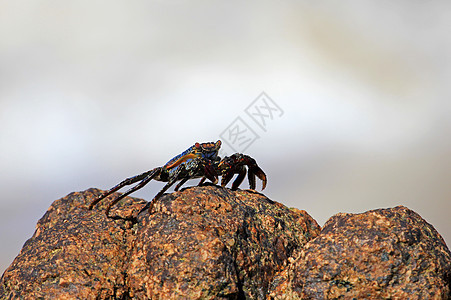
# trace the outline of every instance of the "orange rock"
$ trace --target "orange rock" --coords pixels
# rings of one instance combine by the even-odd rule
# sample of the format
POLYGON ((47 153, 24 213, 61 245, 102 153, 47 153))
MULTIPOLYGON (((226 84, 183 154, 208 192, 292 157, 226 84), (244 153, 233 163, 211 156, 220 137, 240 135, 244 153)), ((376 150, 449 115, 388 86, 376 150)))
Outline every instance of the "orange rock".
POLYGON ((316 222, 306 212, 292 210, 255 192, 242 190, 234 191, 215 186, 191 187, 165 196, 156 202, 150 215, 147 210, 133 218, 146 202, 129 196, 120 202, 111 213, 117 219, 107 219, 104 213, 107 202, 103 202, 93 211, 87 210, 88 204, 102 192, 95 189, 69 195, 54 202, 38 223, 35 234, 25 244, 21 252, 2 276, 0 284, 0 295, 4 298, 31 298, 86 299, 135 298, 172 299, 177 298, 200 299, 235 298, 264 299, 269 285, 277 271, 287 264, 293 253, 318 234, 320 229, 316 222))
POLYGON ((379 209, 360 214, 337 214, 327 221, 319 236, 307 243, 298 256, 288 268, 276 276, 271 288, 270 299, 446 299, 450 299, 451 269, 451 254, 444 241, 435 229, 417 214, 403 206, 389 209, 379 209))
POLYGON ((146 201, 126 196, 111 212, 113 219, 105 218, 106 200, 91 211, 86 206, 102 192, 95 189, 71 194, 54 202, 38 223, 35 234, 25 243, 20 253, 3 275, 0 282, 0 298, 50 299, 305 299, 369 299, 380 298, 403 299, 449 299, 451 280, 451 254, 444 241, 431 225, 414 212, 402 206, 389 209, 379 209, 360 214, 338 214, 329 219, 322 230, 305 211, 286 207, 256 192, 243 190, 234 191, 211 185, 189 188, 163 196, 154 205, 150 214, 147 210, 136 216, 146 201))

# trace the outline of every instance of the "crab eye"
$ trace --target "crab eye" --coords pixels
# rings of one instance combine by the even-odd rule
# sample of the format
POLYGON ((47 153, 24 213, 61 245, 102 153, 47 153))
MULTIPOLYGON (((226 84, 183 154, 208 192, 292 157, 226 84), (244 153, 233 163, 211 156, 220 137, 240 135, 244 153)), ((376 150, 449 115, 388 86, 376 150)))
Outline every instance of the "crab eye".
POLYGON ((215 143, 216 149, 219 149, 220 148, 222 143, 221 140, 219 140, 215 143))
POLYGON ((195 146, 196 148, 200 148, 201 147, 199 143, 197 142, 196 141, 195 146))

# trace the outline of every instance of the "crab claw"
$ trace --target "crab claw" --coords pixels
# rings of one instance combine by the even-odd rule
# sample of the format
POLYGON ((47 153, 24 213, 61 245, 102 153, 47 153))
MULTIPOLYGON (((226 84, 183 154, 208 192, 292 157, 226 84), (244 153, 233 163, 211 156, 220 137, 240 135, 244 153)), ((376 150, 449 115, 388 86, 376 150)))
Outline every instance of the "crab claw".
POLYGON ((191 177, 194 175, 199 173, 203 177, 200 183, 198 184, 200 184, 206 179, 210 180, 213 184, 217 184, 218 180, 218 175, 211 160, 201 157, 199 157, 192 161, 192 163, 188 164, 188 167, 189 173, 191 177))
POLYGON ((227 185, 236 173, 238 174, 237 178, 234 181, 232 185, 232 190, 236 190, 245 178, 247 171, 245 167, 244 166, 236 167, 237 166, 229 168, 230 169, 224 170, 221 181, 221 186, 224 187, 227 185))
POLYGON ((244 179, 247 172, 249 183, 250 189, 255 190, 256 185, 255 181, 255 177, 258 177, 262 182, 262 190, 265 189, 267 183, 267 179, 266 175, 263 171, 257 164, 255 160, 251 157, 240 153, 236 153, 228 157, 226 157, 220 162, 219 167, 222 172, 222 177, 221 186, 225 186, 232 178, 234 174, 239 174, 235 180, 232 185, 232 190, 236 190, 244 179), (244 167, 247 166, 248 170, 244 167))
POLYGON ((267 179, 266 175, 261 168, 256 165, 251 167, 250 167, 248 171, 248 176, 249 184, 251 189, 255 189, 255 176, 257 176, 261 181, 262 179, 262 190, 266 189, 267 179))
POLYGON ((217 184, 218 180, 218 176, 211 161, 209 160, 204 160, 204 176, 208 179, 214 184, 217 184))

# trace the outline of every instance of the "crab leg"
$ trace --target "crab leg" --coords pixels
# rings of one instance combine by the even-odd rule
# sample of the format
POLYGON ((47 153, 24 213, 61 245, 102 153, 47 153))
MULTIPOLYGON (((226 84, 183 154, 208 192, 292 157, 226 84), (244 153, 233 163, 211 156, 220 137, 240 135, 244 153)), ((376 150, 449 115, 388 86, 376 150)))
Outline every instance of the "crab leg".
POLYGON ((198 186, 202 185, 205 181, 207 178, 206 177, 202 177, 198 184, 198 186))
POLYGON ((130 185, 145 178, 149 175, 154 173, 157 169, 159 171, 160 168, 155 168, 155 169, 142 173, 142 174, 131 177, 124 180, 109 190, 105 192, 97 198, 90 204, 89 209, 90 210, 101 200, 118 190, 127 185, 130 185))
MULTIPOLYGON (((232 185, 232 190, 237 190, 239 186, 243 181, 246 175, 247 171, 245 167, 244 166, 240 166, 242 167, 238 170, 238 175, 234 181, 232 185)), ((255 189, 255 184, 253 188, 252 186, 249 188, 254 189, 255 189)), ((249 175, 250 177, 250 172, 249 175)))
POLYGON ((203 160, 204 172, 204 177, 205 177, 210 180, 213 184, 216 184, 218 181, 218 176, 210 160, 203 160))
POLYGON ((230 181, 233 178, 234 172, 226 172, 222 174, 221 185, 223 187, 225 187, 230 181))
POLYGON ((178 191, 180 187, 190 179, 189 177, 186 177, 180 181, 174 189, 174 191, 178 191))
POLYGON ((137 215, 138 215, 145 210, 148 209, 149 213, 150 213, 155 202, 157 200, 175 183, 175 180, 170 180, 151 201, 147 202, 147 204, 142 208, 140 210, 137 215))
POLYGON ((151 171, 141 182, 128 190, 118 197, 113 201, 109 204, 106 210, 106 214, 108 217, 111 207, 117 203, 122 199, 133 192, 142 188, 143 187, 161 172, 160 168, 156 168, 151 171))
POLYGON ((218 180, 218 175, 217 177, 216 171, 210 160, 202 158, 196 158, 188 167, 189 170, 185 169, 188 173, 185 178, 182 179, 177 185, 174 190, 176 191, 188 180, 194 178, 196 174, 204 174, 200 181, 198 185, 202 184, 206 179, 208 179, 215 184, 216 184, 218 180))
MULTIPOLYGON (((182 171, 186 171, 187 170, 183 166, 178 169, 169 179, 166 185, 160 190, 156 196, 141 209, 138 213, 138 215, 147 208, 148 208, 149 214, 156 200, 160 198, 176 181, 180 179, 179 177, 182 171)), ((182 183, 187 178, 189 179, 189 175, 185 178, 183 178, 182 183)), ((177 186, 181 185, 179 183, 177 186)))

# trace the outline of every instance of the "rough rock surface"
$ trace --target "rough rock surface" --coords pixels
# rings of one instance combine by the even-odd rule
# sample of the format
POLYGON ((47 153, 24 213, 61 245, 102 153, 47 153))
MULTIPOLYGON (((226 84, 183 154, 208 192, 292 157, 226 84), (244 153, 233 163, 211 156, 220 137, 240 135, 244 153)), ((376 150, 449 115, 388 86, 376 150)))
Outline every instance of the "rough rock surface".
POLYGON ((215 186, 203 186, 190 188, 164 196, 156 202, 150 215, 147 210, 133 218, 146 202, 141 199, 127 197, 110 211, 115 216, 125 218, 107 219, 104 213, 107 201, 103 201, 92 211, 87 210, 87 206, 102 191, 94 189, 69 195, 54 202, 37 225, 36 233, 25 244, 20 253, 2 276, 0 284, 1 299, 23 298, 68 299, 188 299, 265 299, 274 274, 285 268, 292 255, 318 234, 320 229, 316 222, 304 211, 290 209, 255 192, 241 190, 233 191, 215 186))
POLYGON ((0 299, 282 299, 451 299, 451 254, 444 241, 434 228, 413 211, 401 206, 388 209, 380 209, 358 214, 338 214, 329 219, 321 231, 316 222, 304 211, 290 209, 255 192, 243 190, 235 191, 210 185, 190 188, 164 196, 155 203, 151 212, 145 211, 135 216, 145 204, 144 200, 127 197, 111 210, 114 219, 107 219, 104 213, 108 201, 103 201, 92 211, 87 210, 88 204, 102 192, 96 189, 71 194, 54 202, 37 225, 35 234, 25 244, 20 253, 3 275, 0 282, 0 299))
POLYGON ((451 299, 450 289, 451 283, 451 254, 444 241, 434 228, 414 212, 402 206, 389 209, 380 209, 358 214, 337 214, 327 221, 319 236, 307 243, 288 267, 276 275, 271 287, 270 299, 451 299))

